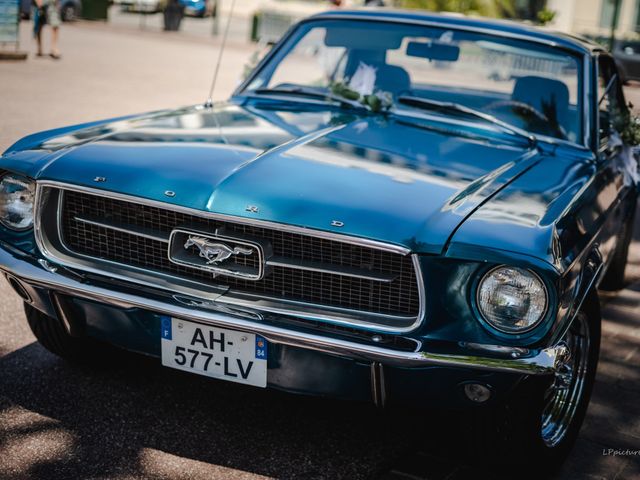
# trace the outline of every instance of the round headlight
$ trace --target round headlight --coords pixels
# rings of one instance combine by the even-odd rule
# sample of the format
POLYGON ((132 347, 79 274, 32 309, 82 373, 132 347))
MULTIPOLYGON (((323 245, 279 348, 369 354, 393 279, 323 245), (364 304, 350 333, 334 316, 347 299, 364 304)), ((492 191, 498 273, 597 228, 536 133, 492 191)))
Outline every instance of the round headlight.
POLYGON ((515 334, 525 332, 536 326, 545 316, 548 304, 548 296, 546 287, 538 275, 528 270, 516 267, 500 266, 490 271, 484 275, 477 288, 477 306, 484 320, 496 329, 502 332, 515 334))
POLYGON ((0 223, 9 228, 15 230, 25 230, 31 228, 33 224, 33 211, 35 192, 35 182, 21 176, 9 174, 0 177, 0 223))

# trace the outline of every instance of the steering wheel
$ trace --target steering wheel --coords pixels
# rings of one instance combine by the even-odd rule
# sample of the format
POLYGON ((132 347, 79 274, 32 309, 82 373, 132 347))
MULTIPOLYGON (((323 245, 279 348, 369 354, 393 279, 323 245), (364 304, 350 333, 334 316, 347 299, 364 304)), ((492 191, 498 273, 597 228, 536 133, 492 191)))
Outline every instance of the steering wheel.
POLYGON ((525 120, 529 125, 527 129, 538 131, 541 133, 547 132, 551 132, 553 136, 558 136, 563 139, 568 139, 566 132, 562 126, 558 124, 557 120, 553 121, 546 115, 531 105, 527 103, 514 100, 501 100, 490 103, 483 108, 491 112, 503 112, 508 115, 515 114, 522 117, 528 117, 534 121, 532 122, 525 120))

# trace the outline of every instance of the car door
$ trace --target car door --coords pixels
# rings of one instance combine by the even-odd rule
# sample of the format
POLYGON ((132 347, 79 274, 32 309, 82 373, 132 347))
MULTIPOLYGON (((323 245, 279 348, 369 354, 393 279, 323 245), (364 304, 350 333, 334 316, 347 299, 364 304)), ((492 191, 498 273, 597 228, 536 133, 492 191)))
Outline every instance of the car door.
POLYGON ((607 54, 603 54, 598 57, 598 83, 597 87, 599 147, 598 152, 598 171, 595 185, 597 190, 595 201, 593 206, 595 217, 602 216, 600 225, 604 227, 601 231, 599 241, 601 253, 605 262, 609 261, 615 248, 628 211, 628 203, 632 197, 631 192, 634 187, 629 180, 629 175, 625 170, 625 155, 629 155, 629 151, 625 147, 616 128, 620 126, 620 116, 627 112, 627 108, 622 89, 621 81, 614 60, 607 54))

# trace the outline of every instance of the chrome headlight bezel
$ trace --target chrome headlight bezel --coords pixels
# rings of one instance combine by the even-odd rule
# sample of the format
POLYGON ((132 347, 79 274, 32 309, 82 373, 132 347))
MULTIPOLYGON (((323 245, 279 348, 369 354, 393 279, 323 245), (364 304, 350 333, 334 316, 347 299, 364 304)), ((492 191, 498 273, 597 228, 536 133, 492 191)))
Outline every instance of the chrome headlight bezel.
POLYGON ((29 201, 24 202, 26 207, 25 210, 29 210, 31 215, 28 224, 21 226, 15 223, 10 222, 7 218, 4 217, 4 212, 0 209, 0 225, 9 230, 15 232, 25 232, 33 229, 34 223, 34 211, 35 205, 36 185, 35 181, 23 175, 17 174, 10 172, 0 172, 0 191, 1 191, 7 179, 13 179, 16 183, 19 182, 26 185, 29 201))
POLYGON ((547 319, 549 314, 552 295, 548 285, 540 275, 531 269, 504 264, 501 264, 487 270, 482 273, 474 284, 474 292, 473 296, 474 308, 482 324, 490 331, 511 337, 516 337, 528 334, 535 330, 547 319), (491 319, 483 307, 480 296, 483 283, 491 276, 501 269, 510 269, 525 273, 530 276, 538 282, 541 288, 543 295, 544 307, 536 320, 530 324, 524 327, 515 327, 509 328, 502 325, 491 319))

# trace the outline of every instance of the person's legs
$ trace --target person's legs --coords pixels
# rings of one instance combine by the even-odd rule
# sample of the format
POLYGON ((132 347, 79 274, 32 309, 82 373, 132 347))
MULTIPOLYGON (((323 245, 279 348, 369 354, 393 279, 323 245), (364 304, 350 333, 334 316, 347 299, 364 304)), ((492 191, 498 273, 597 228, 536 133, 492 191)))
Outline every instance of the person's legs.
POLYGON ((51 56, 55 57, 59 57, 60 53, 58 47, 59 27, 55 26, 57 27, 52 27, 51 48, 51 56))
POLYGON ((37 45, 37 56, 43 56, 42 47, 42 20, 43 20, 41 12, 39 8, 35 8, 33 12, 34 28, 33 32, 36 39, 37 45))
POLYGON ((43 55, 42 50, 42 27, 38 28, 36 32, 37 48, 37 56, 41 56, 43 55))
POLYGON ((55 5, 55 2, 51 1, 48 5, 47 12, 47 22, 51 27, 52 32, 51 35, 51 51, 50 56, 55 59, 60 58, 60 53, 58 47, 59 33, 59 29, 61 21, 59 15, 58 10, 55 5))

